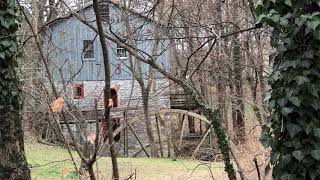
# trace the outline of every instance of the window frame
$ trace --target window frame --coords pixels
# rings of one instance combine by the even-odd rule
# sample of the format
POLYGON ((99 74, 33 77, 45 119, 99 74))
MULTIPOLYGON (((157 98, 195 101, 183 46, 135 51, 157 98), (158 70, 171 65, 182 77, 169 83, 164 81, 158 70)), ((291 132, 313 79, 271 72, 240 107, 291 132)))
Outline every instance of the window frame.
POLYGON ((108 0, 101 0, 103 1, 99 2, 99 10, 100 16, 103 22, 110 22, 110 4, 108 0))
POLYGON ((86 39, 84 40, 83 41, 83 59, 86 60, 94 60, 95 56, 94 49, 94 40, 90 40, 86 39), (87 56, 90 55, 89 57, 87 56))
POLYGON ((83 99, 84 97, 84 84, 83 82, 81 83, 74 83, 73 88, 73 99, 83 99), (80 96, 79 93, 79 87, 80 89, 80 96))
POLYGON ((124 48, 117 44, 116 53, 117 59, 120 60, 127 60, 128 58, 128 51, 124 48), (118 52, 119 50, 124 51, 125 56, 119 56, 120 53, 118 52))

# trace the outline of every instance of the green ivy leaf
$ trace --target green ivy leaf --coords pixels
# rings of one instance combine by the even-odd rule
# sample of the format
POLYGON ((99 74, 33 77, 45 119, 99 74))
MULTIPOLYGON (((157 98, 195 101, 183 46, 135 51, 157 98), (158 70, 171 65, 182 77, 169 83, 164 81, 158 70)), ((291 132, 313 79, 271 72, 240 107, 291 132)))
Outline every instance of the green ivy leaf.
POLYGON ((286 69, 290 67, 296 68, 296 66, 301 62, 297 61, 291 60, 293 61, 288 61, 282 62, 279 66, 280 71, 282 69, 286 69))
POLYGON ((320 102, 319 102, 316 100, 314 100, 311 104, 311 105, 315 110, 319 110, 320 108, 320 102))
POLYGON ((304 15, 301 15, 301 16, 295 19, 295 24, 299 27, 297 29, 299 30, 302 25, 307 21, 308 17, 309 16, 304 15))
POLYGON ((277 103, 278 101, 278 103, 281 107, 285 107, 288 102, 288 99, 285 97, 283 98, 278 99, 277 103))
POLYGON ((292 155, 291 154, 287 154, 283 156, 282 155, 281 161, 282 159, 282 167, 284 167, 289 164, 290 160, 291 162, 292 155))
POLYGON ((288 19, 286 18, 280 18, 280 25, 286 27, 288 27, 289 23, 288 19))
POLYGON ((308 171, 311 178, 311 180, 316 180, 316 179, 319 174, 320 173, 316 171, 318 170, 309 169, 309 171, 308 171))
POLYGON ((310 156, 307 156, 300 162, 303 163, 305 167, 309 167, 313 165, 314 162, 315 164, 315 159, 310 156))
POLYGON ((306 124, 304 128, 304 132, 305 131, 307 135, 311 132, 312 128, 312 123, 308 123, 310 124, 306 124))
POLYGON ((9 51, 14 52, 18 51, 17 50, 17 48, 15 44, 12 44, 9 49, 9 51))
POLYGON ((280 16, 281 15, 275 14, 271 16, 272 21, 278 23, 276 22, 280 22, 280 16))
POLYGON ((309 82, 309 79, 306 77, 302 76, 298 76, 295 78, 295 82, 296 81, 298 85, 302 85, 304 83, 309 82))
POLYGON ((15 11, 12 9, 7 9, 7 11, 6 12, 12 15, 15 15, 15 11))
POLYGON ((291 174, 285 173, 285 174, 281 176, 280 180, 295 180, 296 179, 296 175, 295 174, 291 174))
POLYGON ((11 90, 11 95, 14 96, 16 96, 18 93, 18 91, 13 90, 12 92, 11 90))
POLYGON ((303 148, 301 141, 299 136, 295 136, 295 137, 292 141, 292 143, 295 149, 298 149, 303 148))
POLYGON ((255 11, 258 16, 262 14, 264 12, 264 8, 262 2, 257 2, 257 3, 255 11))
POLYGON ((285 107, 281 109, 281 113, 285 116, 289 116, 287 115, 293 112, 292 108, 285 107))
POLYGON ((288 99, 290 100, 289 101, 293 103, 295 106, 299 107, 300 106, 302 101, 297 97, 292 97, 288 99))
POLYGON ((306 155, 302 152, 304 151, 298 150, 295 151, 294 150, 292 154, 294 158, 295 157, 297 160, 301 161, 305 156, 306 155))
POLYGON ((308 92, 312 94, 314 96, 318 98, 319 96, 318 95, 317 88, 312 84, 310 84, 306 87, 308 87, 308 92))
POLYGON ((3 19, 2 21, 1 19, 1 25, 6 28, 9 29, 10 25, 8 21, 7 23, 7 21, 3 19))
POLYGON ((312 20, 307 22, 307 25, 310 29, 315 30, 316 30, 316 29, 320 24, 320 20, 317 18, 313 18, 312 20))
POLYGON ((4 46, 5 47, 10 47, 12 44, 10 41, 6 40, 3 41, 2 40, 0 44, 4 46))
POLYGON ((302 131, 302 129, 300 125, 294 124, 290 123, 292 124, 288 124, 287 126, 287 129, 291 138, 294 138, 295 135, 301 131, 302 131))
POLYGON ((315 136, 320 138, 320 128, 315 128, 314 130, 313 128, 314 136, 315 136))
POLYGON ((272 139, 268 131, 270 130, 265 126, 264 126, 262 130, 262 133, 259 140, 260 140, 261 144, 266 148, 270 146, 271 145, 271 141, 272 139))
MULTIPOLYGON (((313 12, 310 17, 311 18, 315 17, 316 16, 320 15, 320 12, 313 12)), ((320 4, 319 3, 319 5, 320 5, 320 4)))
POLYGON ((285 4, 291 7, 292 7, 292 3, 291 0, 285 0, 285 4))
POLYGON ((320 159, 320 150, 312 150, 311 152, 311 156, 315 159, 319 161, 320 159))

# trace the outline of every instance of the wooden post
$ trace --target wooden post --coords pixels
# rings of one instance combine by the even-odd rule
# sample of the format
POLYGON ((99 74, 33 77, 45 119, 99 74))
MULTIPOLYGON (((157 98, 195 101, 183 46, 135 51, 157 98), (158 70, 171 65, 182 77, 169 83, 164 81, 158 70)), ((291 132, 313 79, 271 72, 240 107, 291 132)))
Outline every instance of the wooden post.
POLYGON ((149 157, 150 157, 147 151, 138 137, 136 133, 132 127, 131 128, 130 124, 127 124, 130 129, 134 135, 141 147, 149 159, 149 157))
POLYGON ((123 130, 123 153, 125 157, 127 157, 126 154, 126 126, 123 130))
MULTIPOLYGON (((193 117, 192 116, 188 116, 188 121, 189 133, 195 133, 195 122, 193 117)), ((192 111, 190 109, 187 111, 192 111)))
POLYGON ((207 129, 207 132, 205 134, 196 148, 192 156, 192 159, 194 159, 196 154, 199 150, 204 141, 208 135, 211 131, 210 129, 207 129))
POLYGON ((125 156, 127 157, 129 156, 128 147, 128 133, 127 118, 127 110, 124 110, 124 115, 125 123, 124 134, 125 144, 124 146, 126 147, 125 152, 125 156))
POLYGON ((156 122, 157 128, 158 138, 160 149, 161 157, 165 157, 163 155, 162 143, 161 140, 161 136, 160 125, 158 121, 158 117, 156 114, 155 119, 156 117, 156 122))
POLYGON ((202 121, 200 119, 200 134, 201 136, 203 132, 202 129, 202 121))
POLYGON ((167 137, 166 140, 167 138, 167 157, 170 158, 171 156, 171 129, 172 127, 168 124, 172 124, 171 123, 172 114, 170 117, 168 121, 167 122, 163 119, 165 118, 160 115, 162 114, 156 114, 160 123, 161 126, 161 123, 164 127, 164 130, 167 137))
POLYGON ((178 150, 180 150, 182 143, 183 136, 185 124, 185 122, 188 117, 188 115, 186 114, 184 114, 182 122, 181 132, 180 135, 178 147, 178 150))

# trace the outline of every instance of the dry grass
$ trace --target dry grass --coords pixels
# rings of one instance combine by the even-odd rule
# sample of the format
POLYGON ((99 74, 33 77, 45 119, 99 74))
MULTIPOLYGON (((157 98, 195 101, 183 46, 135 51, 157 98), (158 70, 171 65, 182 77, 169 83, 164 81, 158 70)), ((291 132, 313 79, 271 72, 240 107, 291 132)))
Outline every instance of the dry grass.
MULTIPOLYGON (((145 158, 119 158, 119 163, 121 179, 123 179, 136 171, 136 180, 183 180, 187 179, 194 180, 201 180, 212 179, 209 169, 211 169, 214 178, 219 180, 228 179, 224 172, 223 163, 219 162, 211 163, 211 168, 206 165, 200 165, 199 161, 165 159, 145 158)), ((28 163, 32 165, 32 175, 33 179, 41 180, 74 179, 78 179, 78 178, 74 170, 68 154, 66 150, 62 148, 53 146, 48 146, 36 143, 29 144, 26 145, 26 151, 28 163), (68 172, 66 177, 63 177, 63 170, 68 172)), ((98 179, 111 179, 111 163, 110 158, 102 157, 98 161, 98 168, 95 167, 96 171, 100 178, 98 179)), ((79 165, 80 161, 77 157, 77 164, 79 165)), ((75 151, 74 154, 76 158, 75 151)))

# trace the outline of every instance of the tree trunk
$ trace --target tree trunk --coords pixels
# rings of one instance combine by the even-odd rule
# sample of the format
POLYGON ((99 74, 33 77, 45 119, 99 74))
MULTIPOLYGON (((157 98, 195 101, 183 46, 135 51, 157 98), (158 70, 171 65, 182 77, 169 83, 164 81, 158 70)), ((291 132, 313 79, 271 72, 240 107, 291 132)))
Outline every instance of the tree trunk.
POLYGON ((95 174, 93 168, 93 164, 89 164, 88 167, 87 167, 90 178, 90 180, 96 180, 95 174))
POLYGON ((153 130, 150 117, 149 109, 149 101, 148 97, 150 97, 144 93, 142 94, 143 100, 143 108, 145 117, 144 121, 145 120, 146 129, 148 137, 150 148, 151 156, 153 157, 157 157, 159 156, 157 150, 156 146, 155 141, 153 130))
POLYGON ((233 42, 234 45, 233 50, 234 71, 234 79, 235 85, 234 83, 235 93, 235 97, 236 99, 234 100, 235 104, 233 107, 234 108, 233 115, 234 119, 233 120, 233 125, 235 136, 235 140, 238 141, 244 141, 245 132, 244 111, 244 106, 242 98, 244 98, 243 90, 242 83, 243 85, 242 76, 242 68, 241 61, 240 46, 237 38, 233 42))
POLYGON ((211 121, 211 124, 217 136, 218 140, 219 147, 223 156, 224 161, 225 165, 225 172, 227 172, 230 180, 236 180, 236 175, 235 171, 231 162, 230 153, 230 146, 225 132, 222 127, 221 118, 221 116, 219 110, 214 110, 206 105, 202 103, 198 100, 196 99, 197 104, 200 106, 202 112, 204 112, 207 119, 211 121))
POLYGON ((112 122, 110 118, 110 112, 109 99, 111 99, 111 88, 110 83, 111 85, 110 69, 110 65, 109 61, 108 50, 104 32, 103 27, 101 20, 101 18, 99 12, 99 4, 98 0, 93 0, 93 4, 94 10, 96 16, 96 20, 99 36, 100 41, 102 49, 103 58, 105 70, 105 100, 105 118, 104 120, 107 125, 108 131, 108 137, 110 149, 111 161, 112 159, 113 179, 115 180, 119 180, 119 173, 117 160, 116 153, 114 145, 113 133, 112 122))
MULTIPOLYGON (((264 63, 263 52, 263 48, 261 42, 261 36, 260 34, 256 36, 258 46, 259 50, 259 58, 258 63, 259 67, 258 76, 260 88, 261 96, 261 102, 264 112, 265 115, 268 111, 267 103, 264 102, 266 95, 266 81, 264 75, 263 76, 264 70, 264 63)), ((266 117, 263 116, 264 120, 266 117)))
MULTIPOLYGON (((14 180, 18 179, 25 180, 31 179, 29 170, 25 155, 22 122, 22 117, 20 113, 22 106, 22 102, 20 84, 16 70, 17 66, 16 53, 16 40, 15 33, 18 27, 16 22, 18 18, 10 13, 6 13, 0 24, 0 44, 0 65, 1 69, 0 78, 0 115, 0 168, 0 179, 10 180, 14 180), (3 46, 1 42, 9 44, 9 46, 3 46), (9 27, 3 27, 5 23, 9 24, 9 27)), ((8 0, 0 2, 0 9, 4 12, 15 11, 16 7, 16 4, 14 0, 8 0)))

